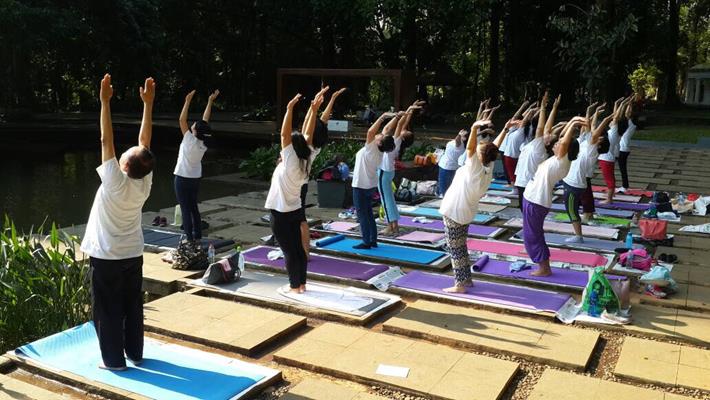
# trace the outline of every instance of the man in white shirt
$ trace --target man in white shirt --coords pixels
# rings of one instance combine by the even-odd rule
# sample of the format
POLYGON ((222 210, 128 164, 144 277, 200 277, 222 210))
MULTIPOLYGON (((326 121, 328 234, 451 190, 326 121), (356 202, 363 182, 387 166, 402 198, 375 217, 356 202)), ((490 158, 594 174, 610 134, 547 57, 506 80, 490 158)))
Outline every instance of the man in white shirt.
POLYGON ((152 111, 155 92, 155 84, 152 78, 146 79, 144 86, 138 90, 144 105, 142 122, 137 146, 131 147, 121 155, 120 160, 116 160, 110 109, 110 102, 113 92, 110 75, 106 74, 102 80, 100 92, 101 108, 100 126, 101 132, 102 164, 97 169, 102 183, 96 194, 80 249, 90 257, 92 289, 93 319, 102 356, 102 362, 98 367, 113 370, 126 370, 125 355, 135 365, 141 364, 143 355, 143 319, 142 288, 143 240, 141 221, 141 210, 150 193, 152 182, 152 172, 155 161, 150 149, 152 130, 152 111))

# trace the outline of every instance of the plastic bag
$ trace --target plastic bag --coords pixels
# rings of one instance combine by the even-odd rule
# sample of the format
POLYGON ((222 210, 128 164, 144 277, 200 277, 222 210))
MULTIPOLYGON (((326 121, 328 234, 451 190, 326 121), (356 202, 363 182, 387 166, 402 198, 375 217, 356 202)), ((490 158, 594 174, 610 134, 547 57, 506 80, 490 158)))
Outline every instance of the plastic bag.
POLYGON ((610 313, 614 313, 618 311, 620 307, 619 299, 614 291, 610 282, 603 273, 604 267, 597 267, 592 272, 583 294, 583 299, 582 310, 592 317, 599 317, 605 310, 610 313))

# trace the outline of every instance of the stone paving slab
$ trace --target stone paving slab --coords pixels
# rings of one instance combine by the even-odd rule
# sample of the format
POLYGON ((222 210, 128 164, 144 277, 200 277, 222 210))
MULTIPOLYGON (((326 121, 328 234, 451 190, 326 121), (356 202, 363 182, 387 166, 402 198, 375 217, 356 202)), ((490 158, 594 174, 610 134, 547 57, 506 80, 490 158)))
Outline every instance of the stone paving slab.
POLYGON ((210 215, 206 218, 212 225, 212 222, 218 220, 231 222, 233 224, 256 223, 265 212, 256 210, 237 208, 233 208, 231 209, 227 209, 210 215))
POLYGON ((442 345, 437 345, 392 335, 330 323, 326 323, 307 333, 274 354, 274 361, 367 384, 385 385, 412 394, 428 396, 438 399, 497 399, 506 388, 519 367, 517 363, 469 353, 442 345), (410 368, 406 378, 381 375, 374 373, 380 364, 410 368))
POLYGON ((683 345, 666 343, 626 336, 614 373, 619 376, 639 381, 674 386, 679 386, 710 391, 710 350, 701 349, 683 345))
POLYGON ((673 278, 679 283, 689 283, 700 286, 710 287, 710 268, 689 264, 674 264, 673 269, 671 273, 673 278))
POLYGON ((368 393, 363 386, 352 384, 348 384, 345 382, 336 382, 324 379, 306 378, 301 382, 289 389, 287 393, 279 399, 286 400, 355 400, 381 400, 383 397, 368 393))
POLYGON ((68 394, 56 393, 37 386, 35 386, 7 375, 0 375, 0 400, 15 400, 19 399, 26 400, 36 400, 73 399, 78 397, 66 395, 68 394))
POLYGON ((277 311, 270 310, 231 301, 206 297, 185 293, 175 293, 144 305, 146 329, 160 333, 248 355, 253 355, 280 338, 306 326, 306 318, 277 311))
POLYGON ((551 369, 545 370, 527 400, 597 400, 604 399, 615 400, 620 399, 667 400, 681 400, 690 398, 625 384, 551 369))
POLYGON ((236 244, 243 245, 263 244, 262 237, 273 234, 271 230, 268 226, 249 224, 242 224, 222 229, 212 232, 211 236, 218 238, 234 240, 236 244))
MULTIPOLYGON (((202 217, 208 215, 225 210, 227 207, 223 205, 214 204, 206 203, 198 203, 198 208, 202 217)), ((171 224, 174 220, 174 215, 177 205, 172 207, 161 209, 160 212, 161 216, 165 216, 171 224)))
POLYGON ((556 324, 551 321, 533 319, 440 303, 419 300, 411 304, 398 315, 386 321, 383 327, 384 331, 415 337, 428 339, 434 342, 454 346, 463 346, 473 349, 515 355, 528 359, 565 368, 584 370, 589 361, 599 336, 598 332, 556 324))
POLYGON ((695 264, 707 266, 710 265, 710 250, 690 249, 673 247, 659 246, 656 249, 655 255, 659 255, 663 253, 676 255, 678 258, 677 262, 687 264, 695 264))
POLYGON ((143 257, 144 261, 143 266, 143 290, 153 294, 162 295, 167 295, 176 292, 179 288, 179 281, 183 279, 200 276, 202 275, 203 271, 192 271, 172 269, 170 264, 162 261, 161 258, 165 253, 156 253, 144 252, 143 257))
MULTIPOLYGON (((674 248, 701 249, 710 249, 710 235, 705 234, 704 237, 692 236, 680 235, 674 236, 674 248)), ((710 259, 707 263, 710 264, 710 259)))
POLYGON ((710 287, 684 283, 678 283, 678 291, 664 299, 660 299, 644 294, 634 294, 633 297, 637 297, 641 303, 651 304, 666 307, 670 307, 695 311, 702 312, 710 312, 710 287))

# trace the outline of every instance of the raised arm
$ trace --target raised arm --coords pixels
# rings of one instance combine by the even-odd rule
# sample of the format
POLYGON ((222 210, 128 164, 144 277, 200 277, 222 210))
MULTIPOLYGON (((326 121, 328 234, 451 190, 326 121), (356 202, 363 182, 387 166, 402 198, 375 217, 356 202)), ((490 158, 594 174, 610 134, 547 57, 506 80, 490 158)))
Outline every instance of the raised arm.
POLYGON ((184 135, 189 130, 188 117, 189 110, 190 104, 195 93, 195 90, 193 90, 186 95, 184 104, 179 117, 179 124, 181 132, 184 135))
POLYGON ((585 117, 588 119, 592 118, 595 107, 597 106, 598 102, 594 102, 587 107, 585 117))
POLYGON ((594 144, 598 143, 600 138, 606 131, 608 126, 612 120, 614 116, 610 115, 609 115, 595 128, 592 134, 592 135, 590 143, 594 144))
POLYGON ((373 141, 375 137, 379 131, 382 124, 385 118, 392 116, 391 113, 384 113, 380 115, 380 116, 370 127, 367 132, 366 143, 367 144, 368 144, 373 141))
POLYGON ((512 118, 514 120, 518 120, 522 119, 522 115, 524 111, 525 109, 526 111, 528 104, 529 106, 529 100, 528 102, 527 100, 523 102, 515 113, 512 118))
POLYGON ((543 136, 547 128, 546 123, 546 107, 548 102, 549 94, 546 90, 540 102, 540 110, 538 118, 538 123, 536 129, 535 137, 538 138, 543 136))
POLYGON ((209 120, 211 116, 211 111, 213 104, 214 100, 219 96, 220 92, 218 89, 208 96, 208 102, 204 111, 202 119, 206 122, 209 122, 209 120))
MULTIPOLYGON (((562 94, 558 95, 553 104, 552 108, 548 117, 545 123, 544 134, 549 134, 552 130, 553 126, 554 126, 557 113, 561 99, 561 95, 562 94)), ((539 123, 538 126, 539 128, 539 123)))
POLYGON ((510 130, 510 128, 514 126, 519 127, 521 126, 521 121, 515 120, 509 120, 505 125, 498 136, 494 139, 493 143, 496 147, 500 148, 501 145, 506 136, 510 130))
POLYGON ((394 134, 394 131, 398 123, 402 116, 400 113, 395 113, 392 117, 392 118, 385 126, 382 131, 383 135, 388 135, 390 136, 394 134))
POLYGON ((324 91, 322 91, 317 94, 312 102, 307 117, 309 121, 305 122, 306 128, 303 133, 306 138, 308 145, 312 145, 313 139, 313 133, 315 129, 318 112, 324 100, 324 91))
POLYGON ((155 81, 150 77, 145 80, 144 86, 139 89, 139 93, 142 100, 143 100, 144 106, 142 121, 138 141, 140 146, 150 149, 152 134, 152 117, 153 105, 155 94, 155 81))
POLYGON ((499 104, 498 106, 491 108, 486 109, 483 113, 482 115, 482 119, 485 119, 492 120, 495 112, 501 105, 499 104))
POLYGON ((111 77, 109 74, 105 74, 100 85, 100 100, 101 104, 100 125, 101 135, 102 163, 115 157, 114 136, 113 132, 110 106, 110 102, 113 92, 111 81, 111 77))
POLYGON ((483 113, 483 112, 487 107, 490 100, 490 98, 485 100, 484 100, 479 104, 479 108, 477 114, 477 119, 478 121, 481 117, 483 113))
POLYGON ((574 117, 568 122, 566 126, 562 137, 559 142, 560 151, 557 157, 560 159, 567 155, 570 143, 574 140, 574 132, 576 127, 582 125, 588 124, 587 118, 579 117, 574 117))
POLYGON ((325 109, 320 118, 323 123, 327 124, 331 116, 333 107, 336 100, 341 94, 347 90, 347 88, 342 88, 337 91, 333 93, 325 109))
POLYGON ((282 122, 281 133, 281 145, 282 149, 289 146, 292 141, 292 129, 293 109, 296 104, 301 98, 301 94, 296 94, 289 102, 282 122))

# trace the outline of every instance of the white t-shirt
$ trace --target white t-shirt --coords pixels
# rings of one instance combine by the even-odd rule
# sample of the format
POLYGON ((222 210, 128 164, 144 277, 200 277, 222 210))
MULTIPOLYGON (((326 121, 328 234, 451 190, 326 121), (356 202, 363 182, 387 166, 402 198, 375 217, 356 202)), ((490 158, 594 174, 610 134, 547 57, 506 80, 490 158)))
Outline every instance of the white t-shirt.
POLYGON ((618 124, 613 124, 608 131, 609 146, 609 150, 607 153, 599 155, 597 159, 611 162, 615 162, 617 155, 618 157, 619 151, 620 137, 618 133, 618 124))
POLYGON ((270 187, 265 204, 265 208, 278 211, 284 213, 294 211, 301 208, 301 200, 300 196, 301 188, 307 177, 307 173, 303 170, 301 161, 296 154, 292 144, 290 144, 281 150, 281 156, 282 161, 277 165, 273 173, 270 187))
POLYGON ((455 140, 450 140, 447 144, 443 155, 438 163, 439 168, 450 170, 457 170, 459 166, 459 159, 466 150, 466 146, 463 142, 460 146, 456 146, 455 140))
POLYGON ((144 244, 141 222, 142 207, 149 196, 152 184, 152 172, 141 179, 131 179, 122 171, 116 157, 104 162, 96 169, 102 183, 97 190, 81 245, 81 251, 92 257, 107 260, 114 260, 127 259, 142 256, 144 244))
POLYGON ((620 145, 619 150, 625 152, 630 152, 630 143, 631 139, 635 132, 637 127, 629 118, 628 122, 628 126, 625 132, 621 136, 620 141, 620 145))
POLYGON ((467 151, 465 151, 459 156, 458 161, 458 165, 459 167, 464 166, 467 158, 467 151))
POLYGON ((551 207, 554 187, 557 182, 568 174, 570 167, 570 162, 567 156, 562 159, 558 159, 555 155, 540 164, 534 176, 533 180, 529 182, 524 192, 524 198, 528 201, 539 205, 549 209, 551 207))
POLYGON ((580 146, 578 157, 574 160, 571 163, 569 171, 563 181, 574 188, 585 189, 587 186, 586 178, 592 176, 597 163, 596 162, 598 155, 598 145, 585 141, 580 146))
POLYGON ((202 175, 202 167, 201 163, 203 156, 207 149, 202 140, 197 139, 193 133, 188 130, 183 136, 179 149, 178 157, 174 173, 174 175, 180 176, 186 178, 200 178, 202 175))
POLYGON ((362 147, 356 154, 355 163, 353 174, 352 187, 362 189, 371 189, 377 187, 377 169, 382 162, 383 154, 377 147, 377 142, 374 140, 362 147))
POLYGON ((492 163, 484 167, 481 163, 475 151, 472 157, 467 157, 465 165, 457 170, 450 186, 441 202, 439 212, 443 215, 451 219, 460 224, 470 224, 478 211, 478 206, 480 198, 485 194, 492 180, 492 163))
POLYGON ((397 138, 394 138, 395 148, 391 152, 387 152, 383 153, 381 162, 380 167, 383 171, 395 171, 395 164, 396 158, 399 153, 400 148, 402 143, 402 138, 401 136, 397 138))
POLYGON ((520 127, 520 128, 508 133, 505 139, 508 139, 508 142, 505 148, 504 153, 505 156, 513 158, 519 158, 522 145, 526 142, 525 131, 524 127, 520 127))
MULTIPOLYGON (((512 132, 508 132, 504 138, 500 146, 499 147, 499 152, 503 152, 505 155, 506 150, 508 146, 509 140, 512 132)), ((462 166, 465 162, 465 160, 464 163, 461 163, 462 166)))
POLYGON ((541 163, 546 160, 547 154, 544 141, 544 137, 538 137, 523 146, 520 153, 515 171, 516 179, 515 186, 522 187, 526 187, 531 179, 532 180, 539 165, 541 163))

